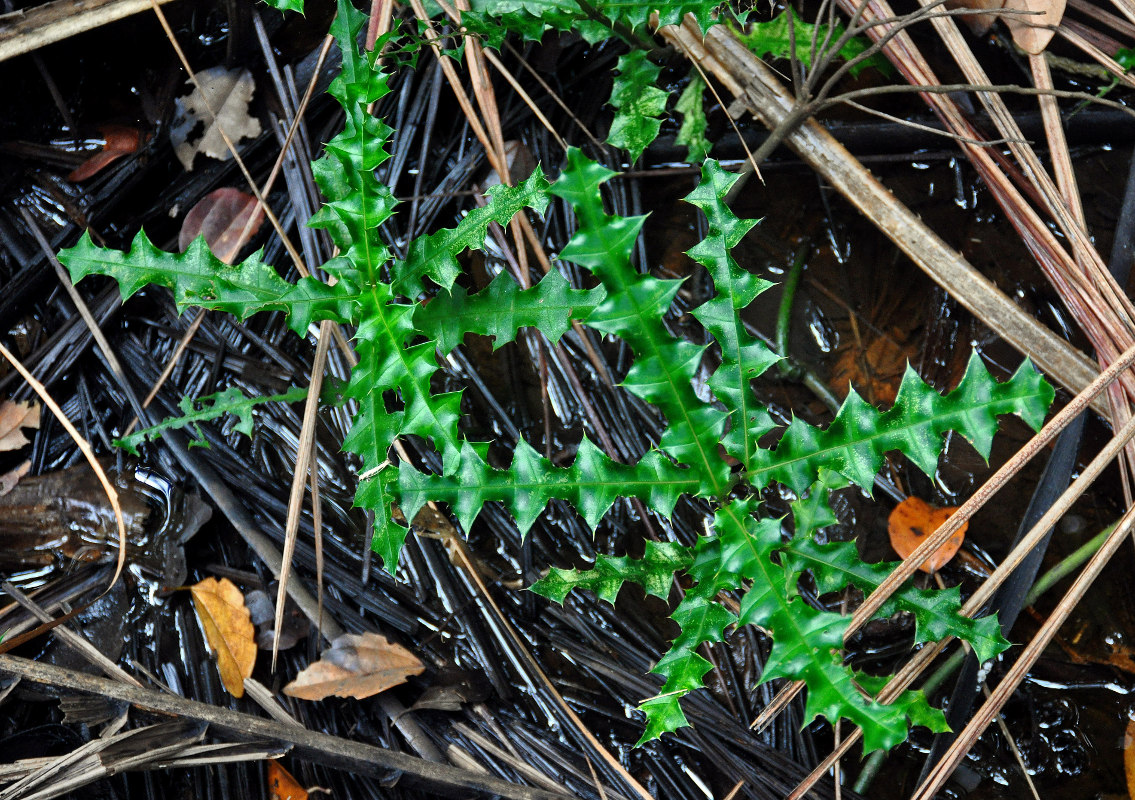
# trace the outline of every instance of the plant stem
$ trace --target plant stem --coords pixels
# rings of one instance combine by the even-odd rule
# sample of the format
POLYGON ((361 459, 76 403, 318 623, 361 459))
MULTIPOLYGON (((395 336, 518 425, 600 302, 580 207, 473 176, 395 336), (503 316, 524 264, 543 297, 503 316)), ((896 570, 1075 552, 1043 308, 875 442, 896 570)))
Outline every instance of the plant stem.
POLYGON ((822 401, 833 413, 837 413, 841 405, 839 400, 826 384, 811 371, 791 361, 789 354, 789 338, 791 326, 791 311, 804 266, 811 252, 811 244, 806 244, 793 261, 783 286, 783 294, 778 313, 775 335, 775 348, 783 360, 778 365, 779 372, 787 379, 800 381, 822 401))
POLYGON ((795 379, 800 376, 801 370, 798 366, 788 363, 789 353, 789 340, 791 325, 791 313, 796 293, 805 263, 811 252, 811 244, 806 244, 797 255, 792 264, 786 277, 783 287, 783 294, 778 313, 776 329, 776 347, 784 361, 779 364, 780 373, 786 377, 795 379))
POLYGON ((1117 525, 1113 523, 1104 529, 1055 566, 1039 577, 1026 596, 1025 605, 1032 605, 1036 600, 1056 583, 1076 570, 1086 562, 1102 545, 1117 525))

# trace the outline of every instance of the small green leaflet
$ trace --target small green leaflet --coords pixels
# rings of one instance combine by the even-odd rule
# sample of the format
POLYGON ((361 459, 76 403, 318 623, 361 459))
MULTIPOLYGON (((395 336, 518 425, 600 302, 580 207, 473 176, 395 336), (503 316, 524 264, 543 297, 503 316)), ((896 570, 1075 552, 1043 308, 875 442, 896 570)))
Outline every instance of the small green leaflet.
POLYGON ((682 120, 675 142, 679 145, 686 145, 688 149, 687 162, 691 164, 700 164, 706 159, 712 146, 706 137, 708 124, 704 108, 704 98, 705 84, 698 74, 692 74, 689 83, 679 97, 674 110, 682 115, 682 120))
POLYGON ((144 442, 160 439, 166 431, 192 427, 197 434, 194 444, 207 446, 198 426, 201 422, 208 422, 227 414, 237 415, 239 422, 233 427, 237 431, 251 437, 253 430, 253 409, 257 406, 273 402, 289 403, 300 402, 307 397, 307 388, 295 387, 282 395, 247 397, 237 387, 230 387, 224 391, 196 399, 186 397, 178 404, 183 416, 169 418, 151 427, 136 431, 114 441, 116 445, 135 455, 139 454, 137 447, 144 442))
POLYGON ((669 94, 657 87, 660 68, 649 61, 644 51, 634 50, 620 58, 610 101, 610 105, 617 109, 607 140, 611 144, 626 150, 630 153, 632 163, 638 160, 642 153, 657 137, 661 124, 660 115, 664 113, 669 94))
MULTIPOLYGON (((812 41, 814 35, 818 46, 822 45, 829 32, 828 26, 798 21, 790 8, 768 22, 754 23, 748 32, 733 29, 738 38, 758 57, 790 58, 793 53, 793 37, 795 44, 795 55, 806 68, 810 68, 813 60, 812 41)), ((845 60, 851 60, 859 56, 870 47, 869 43, 859 38, 851 38, 840 48, 839 57, 845 60)), ((876 54, 850 69, 852 77, 868 67, 875 67, 887 72, 891 68, 889 62, 876 54)), ((837 24, 830 32, 829 44, 834 44, 845 32, 842 25, 837 24)))

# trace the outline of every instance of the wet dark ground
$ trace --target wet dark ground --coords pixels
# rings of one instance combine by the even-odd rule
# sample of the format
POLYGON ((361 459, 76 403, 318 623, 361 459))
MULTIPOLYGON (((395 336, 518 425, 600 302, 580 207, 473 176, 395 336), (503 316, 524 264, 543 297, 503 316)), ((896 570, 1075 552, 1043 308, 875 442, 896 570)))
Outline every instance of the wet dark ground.
MULTIPOLYGON (((276 586, 221 512, 179 549, 186 518, 209 494, 162 445, 148 448, 141 463, 114 456, 108 441, 134 418, 122 386, 112 377, 18 215, 27 207, 54 246, 70 246, 85 225, 119 248, 144 224, 153 241, 172 248, 183 211, 215 186, 242 185, 233 165, 198 159, 195 171, 184 173, 167 143, 170 110, 183 80, 159 28, 146 15, 42 50, 42 57, 75 122, 68 128, 29 58, 0 64, 6 110, 0 119, 0 329, 88 438, 128 476, 143 468, 135 496, 152 509, 120 586, 82 615, 84 632, 107 654, 189 697, 260 714, 222 690, 186 593, 166 590, 211 575, 228 575, 245 591, 276 586), (151 136, 145 147, 79 186, 63 177, 85 156, 82 143, 108 122, 132 125, 151 136)), ((686 710, 694 728, 634 750, 641 726, 631 709, 658 687, 646 674, 672 633, 663 604, 627 589, 613 608, 588 596, 572 596, 563 610, 521 590, 550 565, 584 565, 597 552, 637 552, 648 535, 696 536, 704 509, 683 503, 671 531, 619 504, 592 536, 569 508, 553 505, 522 544, 505 513, 487 513, 469 534, 471 549, 505 620, 595 736, 655 797, 723 797, 742 779, 741 797, 781 797, 829 751, 832 732, 818 724, 800 730, 796 705, 761 734, 746 728, 774 692, 757 681, 768 642, 749 628, 712 649, 711 689, 691 697, 686 710)), ((301 703, 279 696, 306 726, 409 752, 465 753, 490 772, 520 782, 524 764, 580 797, 599 797, 590 769, 612 799, 634 791, 582 738, 471 581, 429 529, 410 537, 397 580, 365 562, 367 519, 350 506, 354 469, 339 449, 348 416, 325 409, 317 433, 324 531, 327 613, 349 631, 378 630, 411 648, 428 666, 422 675, 378 698, 301 703), (397 715, 429 692, 449 697, 449 706, 397 715), (423 734, 429 749, 406 733, 407 721, 423 734)), ((885 403, 908 359, 933 384, 948 389, 976 345, 996 372, 1011 373, 1020 357, 984 329, 803 168, 786 161, 748 184, 736 212, 765 219, 735 252, 742 266, 779 281, 801 248, 812 249, 793 309, 790 356, 840 393, 850 380, 869 400, 885 403)), ((1110 797, 1124 794, 1122 747, 1135 671, 1134 610, 1125 588, 1135 552, 1125 549, 1096 585, 1006 711, 1007 722, 1044 798, 1110 797)), ((569 457, 583 430, 605 425, 627 455, 645 449, 657 423, 623 395, 606 389, 573 334, 567 336, 567 362, 549 368, 550 425, 546 430, 537 359, 524 345, 508 345, 494 355, 483 342, 468 341, 454 366, 453 386, 465 386, 466 424, 508 445, 518 435, 569 457), (587 420, 567 371, 575 371, 598 416, 587 420)), ((431 112, 438 72, 425 58, 416 72, 404 72, 379 110, 397 130, 385 177, 408 202, 386 232, 396 251, 412 233, 451 223, 471 198, 458 195, 487 172, 479 152, 446 95, 431 112)), ((876 172, 933 227, 1040 319, 1069 334, 1073 325, 965 164, 925 152, 895 155, 876 172)), ((235 385, 271 394, 305 380, 313 349, 266 314, 242 323, 208 314, 188 355, 155 401, 169 414, 178 400, 235 385)), ((249 65, 258 81, 253 113, 286 118, 253 33, 252 14, 261 12, 280 65, 296 63, 298 94, 310 73, 302 66, 327 22, 316 7, 304 23, 280 29, 264 9, 174 5, 167 9, 195 67, 249 65)), ((280 543, 301 408, 269 406, 251 440, 224 422, 202 427, 211 449, 189 449, 252 512, 256 525, 280 543)), ((614 180, 612 200, 623 213, 652 212, 640 258, 645 269, 692 277, 671 322, 679 334, 701 335, 683 312, 705 295, 707 281, 681 253, 697 241, 699 222, 678 199, 693 187, 695 173, 614 180)), ((150 290, 119 308, 114 286, 89 279, 80 286, 123 361, 134 392, 146 393, 193 315, 178 318, 167 295, 150 290)), ((96 784, 95 797, 264 797, 260 765, 236 764, 119 777, 96 784)), ((1040 471, 1034 464, 972 522, 963 558, 942 573, 947 583, 973 587, 984 565, 1003 557, 1040 471)), ((0 704, 0 754, 20 743, 70 749, 88 733, 85 725, 64 725, 52 694, 23 686, 0 704)), ((899 490, 941 505, 958 505, 991 472, 964 442, 954 440, 933 481, 895 457, 885 475, 899 490)), ((1077 152, 1085 205, 1102 253, 1118 212, 1130 142, 1077 152)), ((597 120, 601 93, 585 88, 618 54, 569 44, 529 53, 584 120, 597 120)), ((97 507, 71 439, 47 415, 30 449, 0 463, 4 469, 30 456, 33 475, 61 473, 80 504, 97 507)), ((1110 473, 1062 521, 1045 565, 1050 566, 1119 516, 1123 496, 1110 473)), ((4 573, 24 589, 45 585, 73 600, 92 597, 107 578, 106 565, 61 557, 4 573)), ((837 503, 842 522, 830 536, 854 537, 870 560, 892 559, 884 528, 895 499, 846 493, 837 503)), ((990 731, 972 755, 973 798, 1021 798, 1027 790, 1001 733, 990 731)), ((330 787, 337 797, 432 797, 393 776, 381 782, 285 757, 302 784, 330 787)), ((876 624, 854 642, 850 657, 877 668, 890 668, 908 654, 909 625, 895 620, 876 624)), ((769 374, 756 387, 776 414, 824 421, 831 413, 804 385, 769 374)), ((890 759, 868 797, 899 797, 912 789, 929 738, 917 734, 890 759)), ((521 139, 551 171, 560 155, 521 104, 503 92, 507 138, 521 139)), ((276 675, 262 652, 254 677, 276 690, 319 653, 314 634, 283 654, 276 675)), ((269 198, 291 231, 310 213, 305 185, 294 170, 269 198)), ((771 338, 781 294, 775 287, 749 308, 746 321, 771 338)), ((306 143, 326 140, 337 124, 329 104, 317 99, 307 120, 306 143)), ((268 132, 241 151, 261 181, 279 148, 268 132)), ((315 586, 311 516, 305 512, 296 564, 306 583, 315 586)), ((86 668, 50 638, 21 648, 18 654, 86 668)), ((1025 426, 1009 421, 994 447, 994 467, 1027 438, 1025 426)), ((1024 642, 1055 600, 1050 594, 1019 621, 1011 640, 1024 642)), ((563 214, 551 211, 541 231, 554 250, 568 238, 563 214)), ((623 348, 595 340, 616 379, 630 363, 623 348)), ((261 232, 256 242, 274 264, 287 262, 277 239, 261 232)), ((0 392, 30 397, 16 375, 0 372, 0 392)), ((307 260, 326 258, 327 242, 304 233, 307 260)), ((1093 421, 1084 451, 1089 458, 1107 431, 1093 421)), ((494 267, 491 258, 470 264, 473 276, 494 267)), ((346 366, 333 355, 331 372, 342 378, 346 366)), ((575 130, 549 106, 562 131, 575 130)), ((837 608, 844 597, 815 599, 837 608)))

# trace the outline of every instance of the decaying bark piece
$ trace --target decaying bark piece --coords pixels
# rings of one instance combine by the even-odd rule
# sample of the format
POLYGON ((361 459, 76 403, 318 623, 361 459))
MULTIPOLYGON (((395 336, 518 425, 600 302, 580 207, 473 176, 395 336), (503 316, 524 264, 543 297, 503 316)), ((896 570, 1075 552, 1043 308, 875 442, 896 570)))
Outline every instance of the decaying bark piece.
MULTIPOLYGON (((151 0, 56 0, 31 9, 14 11, 0 16, 0 61, 35 50, 46 45, 147 10, 151 8, 151 0)), ((172 0, 155 0, 162 5, 172 0)))

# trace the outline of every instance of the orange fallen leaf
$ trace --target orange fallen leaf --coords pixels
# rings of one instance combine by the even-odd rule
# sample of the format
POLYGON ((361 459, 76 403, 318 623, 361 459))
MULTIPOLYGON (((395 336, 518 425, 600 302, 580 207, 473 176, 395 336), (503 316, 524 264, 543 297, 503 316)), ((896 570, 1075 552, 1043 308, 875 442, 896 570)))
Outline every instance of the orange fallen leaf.
POLYGON ((105 143, 100 150, 85 161, 67 176, 68 180, 75 183, 89 179, 111 163, 126 155, 136 152, 144 139, 138 129, 132 127, 113 124, 98 127, 105 143))
POLYGON ((195 238, 202 234, 211 251, 221 260, 228 264, 232 264, 240 250, 262 225, 264 215, 254 196, 233 188, 227 187, 215 190, 204 197, 187 213, 179 233, 179 248, 183 253, 195 238), (249 219, 253 219, 247 235, 241 238, 249 219))
POLYGON ((321 700, 331 696, 361 698, 368 697, 405 682, 409 676, 420 674, 425 667, 410 651, 378 634, 365 633, 361 635, 346 634, 335 639, 330 649, 323 651, 319 660, 305 669, 283 689, 284 694, 302 699, 321 700))
POLYGON ((40 405, 31 402, 5 401, 0 405, 0 451, 8 451, 18 449, 30 443, 29 439, 21 432, 19 428, 27 428, 38 429, 40 424, 40 405))
POLYGON ((294 777, 275 760, 268 760, 267 765, 268 787, 268 800, 308 800, 308 791, 302 787, 294 777))
MULTIPOLYGON (((897 505, 888 518, 888 532, 892 547, 902 558, 906 558, 932 533, 957 511, 957 507, 937 508, 916 497, 909 497, 897 505)), ((923 572, 935 573, 951 560, 963 543, 968 521, 919 567, 923 572)))
POLYGON ((232 582, 227 579, 206 578, 190 588, 195 608, 203 626, 208 643, 216 655, 219 672, 225 688, 236 697, 242 697, 244 692, 244 680, 251 676, 256 656, 255 630, 242 594, 232 582))

